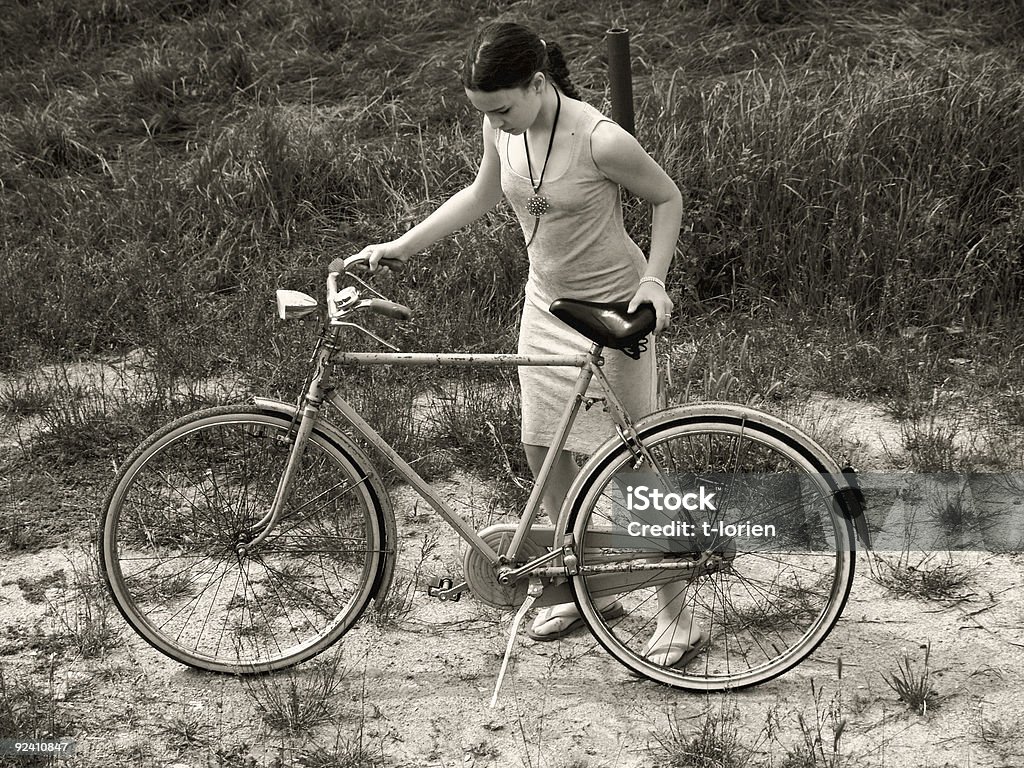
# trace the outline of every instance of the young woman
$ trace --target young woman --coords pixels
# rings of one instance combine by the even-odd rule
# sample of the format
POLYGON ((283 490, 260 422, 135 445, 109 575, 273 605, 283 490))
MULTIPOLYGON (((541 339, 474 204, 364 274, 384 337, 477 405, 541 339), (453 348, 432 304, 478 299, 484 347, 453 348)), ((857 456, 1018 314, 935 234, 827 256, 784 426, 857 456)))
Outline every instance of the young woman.
MULTIPOLYGON (((658 333, 669 324, 673 306, 664 282, 679 234, 682 210, 681 195, 671 179, 630 134, 581 100, 571 82, 561 49, 517 23, 491 23, 481 29, 472 43, 463 66, 463 82, 469 102, 483 114, 483 155, 475 181, 451 197, 426 219, 396 240, 367 246, 362 252, 375 270, 384 262, 402 262, 489 211, 507 197, 522 226, 530 263, 518 350, 521 354, 586 353, 591 343, 554 317, 547 309, 556 298, 629 302, 630 312, 646 302, 654 307, 658 333), (620 185, 653 206, 650 253, 647 259, 623 228, 620 185)), ((519 369, 522 392, 522 437, 528 462, 535 475, 541 468, 561 410, 576 379, 576 369, 525 367, 519 369)), ((682 586, 669 585, 658 590, 659 615, 647 652, 650 661, 668 666, 685 663, 705 640, 683 604, 682 586)), ((542 504, 554 520, 578 469, 571 452, 590 453, 613 432, 609 417, 597 408, 582 412, 554 466, 542 504)), ((655 409, 655 357, 653 347, 636 362, 617 350, 605 350, 604 372, 631 414, 639 418, 655 409)), ((566 604, 541 610, 528 634, 536 640, 552 640, 567 634, 583 624, 574 605, 566 604)), ((622 613, 622 607, 611 599, 602 612, 610 619, 622 613)))

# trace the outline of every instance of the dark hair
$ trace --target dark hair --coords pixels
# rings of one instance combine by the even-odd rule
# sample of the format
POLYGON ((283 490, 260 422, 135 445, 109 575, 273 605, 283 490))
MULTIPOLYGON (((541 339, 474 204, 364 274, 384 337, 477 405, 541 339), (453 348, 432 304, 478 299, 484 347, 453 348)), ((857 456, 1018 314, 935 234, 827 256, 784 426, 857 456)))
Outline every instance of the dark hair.
POLYGON ((582 100, 570 78, 563 52, 556 43, 544 41, 530 29, 518 24, 507 22, 491 22, 479 30, 468 51, 463 66, 463 86, 468 89, 488 92, 515 87, 525 87, 537 72, 542 72, 554 82, 562 93, 571 98, 582 100))

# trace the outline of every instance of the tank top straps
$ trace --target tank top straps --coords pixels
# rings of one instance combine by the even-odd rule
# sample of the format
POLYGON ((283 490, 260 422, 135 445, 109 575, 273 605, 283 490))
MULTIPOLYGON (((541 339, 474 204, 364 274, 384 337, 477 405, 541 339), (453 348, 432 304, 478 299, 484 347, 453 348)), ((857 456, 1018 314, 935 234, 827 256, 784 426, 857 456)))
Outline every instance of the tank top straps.
POLYGON ((524 237, 528 241, 529 275, 526 288, 527 298, 546 308, 557 298, 572 298, 596 301, 621 301, 631 298, 645 269, 645 260, 641 250, 626 233, 623 223, 621 198, 618 185, 607 178, 593 160, 591 137, 599 124, 610 120, 591 106, 579 102, 579 115, 570 129, 570 150, 566 169, 552 178, 545 177, 540 193, 548 200, 549 210, 540 217, 533 216, 526 209, 527 200, 534 194, 530 179, 516 172, 509 161, 509 134, 496 130, 495 141, 501 167, 501 186, 519 221, 524 237))

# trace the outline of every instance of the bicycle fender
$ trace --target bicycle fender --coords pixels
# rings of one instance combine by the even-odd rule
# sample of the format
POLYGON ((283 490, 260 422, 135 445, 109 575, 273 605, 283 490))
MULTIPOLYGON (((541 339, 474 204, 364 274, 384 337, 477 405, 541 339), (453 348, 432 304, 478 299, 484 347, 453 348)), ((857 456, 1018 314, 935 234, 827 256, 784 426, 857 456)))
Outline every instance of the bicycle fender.
MULTIPOLYGON (((379 503, 384 520, 385 550, 393 550, 397 545, 397 527, 389 494, 376 472, 372 470, 373 465, 362 449, 334 425, 325 420, 317 423, 317 429, 325 434, 331 441, 353 464, 362 474, 367 485, 379 503)), ((382 559, 372 592, 375 601, 387 595, 393 576, 397 549, 382 559)), ((254 405, 270 415, 277 415, 290 420, 296 415, 298 409, 295 404, 264 397, 253 397, 252 401, 254 405)))
POLYGON ((833 496, 844 516, 853 523, 856 535, 866 549, 870 549, 870 536, 865 514, 865 499, 852 467, 841 468, 832 456, 808 434, 794 425, 763 410, 740 404, 720 401, 713 401, 672 407, 643 418, 636 425, 637 432, 642 433, 644 428, 661 421, 666 417, 677 418, 710 417, 736 421, 753 420, 773 430, 804 449, 810 456, 833 488, 833 496))
MULTIPOLYGON (((870 549, 870 535, 864 511, 864 498, 851 466, 842 469, 832 456, 810 436, 793 424, 757 408, 736 403, 711 401, 670 407, 653 413, 636 421, 634 427, 638 435, 642 436, 667 420, 682 419, 706 419, 732 422, 753 421, 767 428, 792 445, 799 446, 826 479, 832 489, 833 497, 843 515, 853 523, 855 533, 866 549, 870 549)), ((601 445, 582 469, 567 495, 567 503, 580 491, 579 485, 589 474, 588 469, 605 461, 611 453, 622 445, 622 440, 615 435, 601 445)), ((558 530, 563 530, 570 512, 567 504, 560 513, 558 530)))

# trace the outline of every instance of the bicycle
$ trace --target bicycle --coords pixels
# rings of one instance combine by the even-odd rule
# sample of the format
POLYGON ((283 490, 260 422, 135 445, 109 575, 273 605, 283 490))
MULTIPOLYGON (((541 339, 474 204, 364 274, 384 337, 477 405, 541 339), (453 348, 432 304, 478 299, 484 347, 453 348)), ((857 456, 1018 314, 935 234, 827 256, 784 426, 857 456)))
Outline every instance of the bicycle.
MULTIPOLYGON (((432 597, 455 601, 467 590, 479 601, 504 608, 520 606, 511 628, 501 679, 522 617, 529 608, 573 601, 598 643, 635 674, 678 688, 705 691, 743 688, 770 680, 799 664, 825 639, 839 618, 854 582, 855 532, 867 543, 856 478, 798 428, 752 407, 728 403, 703 403, 671 407, 636 420, 628 415, 600 371, 605 347, 640 355, 656 321, 649 305, 630 315, 621 306, 559 300, 551 311, 592 341, 588 354, 545 356, 402 353, 353 320, 362 311, 406 320, 411 311, 386 300, 357 275, 358 256, 327 277, 326 318, 314 349, 302 394, 296 405, 257 396, 249 404, 212 407, 182 417, 151 434, 124 462, 106 499, 100 535, 101 566, 111 594, 126 622, 152 646, 180 663, 214 672, 247 674, 279 670, 310 659, 343 637, 373 601, 383 601, 395 572, 397 529, 387 490, 356 437, 373 448, 467 544, 461 581, 443 577, 427 591, 432 597), (499 523, 477 531, 448 505, 337 391, 338 369, 347 364, 500 366, 563 365, 579 367, 575 390, 564 408, 555 440, 517 524, 499 523), (553 526, 534 522, 550 467, 581 407, 606 407, 617 429, 582 467, 553 526), (666 667, 647 659, 645 643, 657 621, 654 588, 674 585, 709 642, 684 665, 666 667), (674 493, 676 509, 649 515, 653 490, 647 485, 647 516, 636 516, 639 481, 653 482, 665 503, 674 493), (358 330, 393 350, 389 352, 348 352, 342 340, 349 330, 358 330), (737 532, 742 522, 782 527, 782 533, 759 545, 737 532), (654 535, 657 522, 691 525, 690 535, 654 535), (320 415, 326 403, 341 420, 342 427, 320 415), (609 611, 601 599, 615 597, 621 610, 609 611), (593 381, 601 395, 587 394, 593 381)), ((286 320, 319 312, 316 299, 295 291, 278 291, 278 313, 286 320)))

